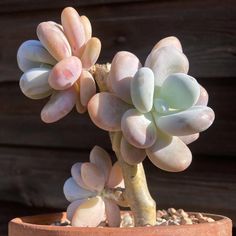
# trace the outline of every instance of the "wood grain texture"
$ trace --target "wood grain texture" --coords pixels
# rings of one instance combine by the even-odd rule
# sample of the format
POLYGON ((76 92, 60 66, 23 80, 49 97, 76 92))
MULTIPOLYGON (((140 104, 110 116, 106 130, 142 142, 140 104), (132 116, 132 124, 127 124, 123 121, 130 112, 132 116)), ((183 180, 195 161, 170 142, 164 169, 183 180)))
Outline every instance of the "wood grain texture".
MULTIPOLYGON (((166 36, 175 35, 180 38, 183 44, 184 50, 190 61, 190 74, 199 77, 233 77, 236 73, 236 35, 235 31, 236 21, 236 5, 231 1, 215 1, 211 0, 201 1, 174 1, 144 1, 136 3, 116 4, 92 5, 88 7, 82 5, 79 10, 81 14, 85 14, 91 19, 94 31, 94 35, 99 37, 102 42, 103 48, 99 62, 109 62, 118 50, 129 50, 138 55, 143 62, 153 45, 160 39, 166 36)), ((15 57, 17 49, 22 42, 28 39, 36 38, 35 29, 40 22, 50 20, 60 21, 60 13, 61 9, 42 9, 35 7, 35 9, 21 12, 12 12, 10 18, 8 13, 1 14, 0 19, 0 27, 5 29, 0 35, 0 45, 2 45, 0 56, 0 81, 17 81, 21 74, 17 67, 15 57)), ((43 1, 37 1, 37 6, 43 5, 43 1)))

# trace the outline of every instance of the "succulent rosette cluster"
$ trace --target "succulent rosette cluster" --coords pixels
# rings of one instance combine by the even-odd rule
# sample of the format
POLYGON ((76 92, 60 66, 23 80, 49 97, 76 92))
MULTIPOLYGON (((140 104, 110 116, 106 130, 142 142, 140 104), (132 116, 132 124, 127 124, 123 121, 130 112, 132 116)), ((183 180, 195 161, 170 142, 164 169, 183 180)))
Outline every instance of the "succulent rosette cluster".
POLYGON ((175 172, 181 171, 185 169, 190 165, 192 158, 191 152, 186 144, 193 142, 198 138, 200 132, 206 130, 212 123, 214 119, 214 113, 212 109, 207 107, 208 99, 208 95, 205 89, 192 77, 188 75, 189 63, 187 58, 182 51, 182 47, 179 41, 176 37, 167 37, 157 43, 148 56, 143 68, 138 58, 134 54, 124 51, 118 52, 112 60, 108 83, 109 91, 98 93, 92 97, 88 104, 88 111, 91 118, 96 125, 102 129, 112 132, 117 132, 122 131, 122 136, 120 148, 120 152, 125 161, 131 164, 136 164, 144 160, 147 155, 154 165, 164 170, 175 172))
POLYGON ((29 40, 23 43, 20 47, 17 54, 17 59, 19 67, 24 73, 20 80, 20 87, 23 93, 28 97, 32 99, 41 99, 50 96, 49 100, 43 108, 41 112, 41 117, 44 122, 49 123, 54 122, 62 118, 70 112, 76 104, 77 112, 82 113, 86 111, 88 102, 92 96, 96 93, 96 85, 93 77, 88 71, 95 63, 100 55, 101 45, 99 38, 92 37, 92 29, 89 19, 85 16, 80 16, 74 8, 68 7, 62 11, 61 18, 61 25, 51 21, 40 23, 37 28, 37 35, 40 40, 29 40))
POLYGON ((107 220, 108 226, 118 227, 120 224, 120 210, 117 204, 111 196, 111 192, 117 188, 124 188, 124 184, 122 172, 117 161, 113 166, 109 155, 105 150, 98 146, 95 146, 90 153, 90 162, 83 163, 79 162, 74 164, 71 169, 71 178, 67 179, 64 185, 64 193, 67 200, 71 202, 67 209, 67 219, 71 221, 71 226, 92 227, 98 226, 102 221, 107 220))

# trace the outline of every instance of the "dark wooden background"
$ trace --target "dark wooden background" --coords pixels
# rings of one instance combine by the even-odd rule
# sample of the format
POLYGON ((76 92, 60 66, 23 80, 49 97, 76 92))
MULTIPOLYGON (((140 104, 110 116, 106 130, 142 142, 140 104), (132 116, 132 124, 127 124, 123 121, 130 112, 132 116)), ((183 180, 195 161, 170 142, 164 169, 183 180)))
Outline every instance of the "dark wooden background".
POLYGON ((0 235, 7 235, 7 221, 13 217, 41 212, 55 211, 65 208, 67 204, 62 193, 62 187, 65 180, 70 174, 70 167, 75 162, 88 160, 89 151, 96 143, 111 151, 109 139, 106 133, 98 129, 90 122, 88 117, 74 112, 58 123, 47 125, 40 121, 39 113, 45 101, 35 101, 25 98, 19 90, 18 83, 21 73, 17 67, 16 60, 17 49, 24 40, 36 38, 35 30, 38 23, 42 21, 51 20, 60 21, 60 13, 63 7, 70 5, 76 7, 80 14, 85 14, 91 19, 95 35, 101 39, 103 48, 99 63, 110 61, 117 50, 128 50, 138 55, 143 62, 148 53, 157 40, 167 36, 175 35, 181 40, 184 50, 190 61, 190 72, 208 91, 210 95, 210 106, 215 110, 216 120, 213 126, 206 132, 201 134, 200 139, 190 146, 194 156, 192 166, 183 173, 167 173, 152 166, 147 159, 144 164, 147 171, 151 192, 160 208, 170 207, 183 208, 190 211, 200 211, 224 214, 236 221, 236 105, 236 2, 232 0, 206 0, 202 1, 178 0, 162 0, 156 1, 134 0, 60 0, 56 1, 40 0, 0 0, 0 7, 0 157, 0 235))

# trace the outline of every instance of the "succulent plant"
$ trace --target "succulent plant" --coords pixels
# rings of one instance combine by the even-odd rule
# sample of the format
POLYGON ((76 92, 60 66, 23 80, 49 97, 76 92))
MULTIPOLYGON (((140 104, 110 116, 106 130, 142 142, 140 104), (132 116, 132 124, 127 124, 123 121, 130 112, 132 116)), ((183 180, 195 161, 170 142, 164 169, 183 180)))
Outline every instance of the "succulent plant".
POLYGON ((145 67, 142 67, 140 61, 134 54, 124 51, 118 52, 115 56, 111 64, 110 74, 108 79, 109 83, 110 92, 101 92, 94 95, 89 102, 88 109, 91 118, 96 125, 102 129, 109 131, 122 131, 123 136, 121 142, 121 153, 126 162, 130 164, 137 164, 144 160, 146 154, 153 163, 158 167, 164 170, 173 172, 182 171, 190 165, 192 158, 191 152, 186 145, 196 140, 199 135, 198 133, 207 129, 212 123, 214 119, 214 113, 212 109, 207 106, 208 98, 206 90, 192 77, 187 75, 189 64, 186 56, 183 54, 181 45, 178 39, 174 37, 168 37, 157 43, 147 58, 145 63, 145 67))
POLYGON ((73 165, 71 171, 72 177, 66 180, 64 187, 64 193, 67 200, 71 202, 67 209, 67 217, 71 222, 72 226, 77 226, 94 227, 100 224, 106 218, 109 226, 116 227, 120 225, 120 211, 118 206, 119 202, 119 193, 123 193, 120 190, 124 187, 124 183, 121 169, 117 161, 113 166, 109 155, 105 150, 98 146, 95 146, 90 153, 90 162, 82 163, 78 162, 73 165))
POLYGON ((96 92, 96 85, 93 77, 88 71, 95 63, 100 55, 101 45, 99 38, 91 37, 92 29, 89 19, 85 16, 80 16, 75 9, 68 7, 63 10, 61 16, 62 25, 56 23, 51 21, 40 23, 37 28, 37 33, 39 40, 29 40, 23 43, 19 48, 17 55, 17 59, 19 67, 24 73, 20 80, 20 87, 23 93, 28 97, 32 99, 39 99, 51 96, 48 102, 41 111, 41 118, 44 122, 49 123, 57 121, 62 118, 70 112, 76 104, 77 111, 81 113, 85 112, 89 100, 96 92))
POLYGON ((214 119, 214 113, 212 109, 207 107, 208 95, 205 89, 192 77, 188 75, 189 63, 187 58, 183 53, 180 41, 175 37, 168 37, 161 40, 154 46, 147 58, 143 68, 138 58, 134 54, 124 51, 118 52, 112 60, 111 66, 94 65, 100 53, 101 45, 99 39, 91 37, 92 31, 89 19, 84 16, 79 16, 75 9, 68 7, 62 11, 61 19, 62 25, 51 21, 40 23, 37 29, 38 40, 30 40, 23 43, 20 47, 17 54, 18 65, 24 73, 20 80, 20 88, 27 97, 34 99, 39 99, 51 96, 48 102, 41 111, 41 117, 44 122, 49 123, 57 121, 69 113, 75 105, 79 113, 84 113, 87 109, 91 119, 98 127, 109 132, 113 150, 119 160, 113 166, 109 154, 102 148, 95 146, 90 153, 90 162, 73 164, 71 171, 72 177, 67 180, 64 185, 64 193, 67 200, 71 202, 67 209, 67 216, 73 226, 98 226, 105 218, 110 226, 120 226, 120 213, 118 205, 123 206, 129 206, 133 214, 135 226, 156 225, 156 204, 149 192, 142 163, 147 155, 154 165, 164 170, 176 172, 185 170, 191 163, 192 155, 187 145, 199 138, 199 133, 207 129, 212 123, 214 119), (96 93, 96 82, 100 91, 96 93))

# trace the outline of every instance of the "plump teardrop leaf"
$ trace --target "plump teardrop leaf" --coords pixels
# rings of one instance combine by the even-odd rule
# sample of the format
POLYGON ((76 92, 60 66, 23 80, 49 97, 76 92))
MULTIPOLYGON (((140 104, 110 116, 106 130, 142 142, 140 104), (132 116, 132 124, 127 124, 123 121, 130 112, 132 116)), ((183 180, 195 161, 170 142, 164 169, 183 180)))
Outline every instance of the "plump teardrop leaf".
POLYGON ((108 199, 104 199, 105 207, 105 211, 107 218, 108 225, 111 227, 118 227, 120 226, 121 218, 120 214, 120 210, 117 204, 115 204, 112 200, 108 199))
POLYGON ((79 57, 81 56, 83 51, 83 47, 85 43, 85 35, 84 28, 79 15, 75 9, 71 7, 67 7, 62 11, 61 18, 62 26, 63 26, 65 34, 70 44, 72 50, 72 54, 75 56, 79 57))
POLYGON ((88 69, 92 67, 96 62, 100 54, 101 48, 101 43, 99 39, 95 37, 89 39, 85 46, 85 48, 81 58, 82 63, 83 67, 83 68, 88 69))
POLYGON ((70 87, 79 79, 82 69, 82 65, 80 59, 74 56, 72 56, 63 59, 54 66, 50 74, 48 81, 51 87, 55 89, 56 90, 64 90, 70 87))
POLYGON ((132 104, 130 92, 130 82, 132 78, 141 66, 139 59, 133 54, 129 52, 123 51, 117 53, 113 59, 111 64, 111 68, 108 79, 110 83, 112 89, 115 93, 118 96, 123 100, 128 103, 132 104))
POLYGON ((64 182, 63 191, 65 196, 68 201, 73 202, 73 201, 82 199, 92 197, 96 195, 96 193, 85 189, 76 184, 75 180, 71 177, 72 178, 67 179, 65 183, 64 182))
POLYGON ((108 179, 112 166, 112 164, 111 159, 108 153, 102 148, 98 146, 96 146, 91 150, 90 155, 90 162, 93 163, 101 170, 105 177, 105 180, 107 183, 108 179))
POLYGON ((37 30, 37 35, 39 39, 44 46, 54 58, 58 61, 59 61, 67 57, 71 56, 71 48, 60 26, 54 22, 50 21, 51 22, 43 22, 38 25, 37 30))
POLYGON ((131 165, 135 165, 141 162, 145 159, 146 155, 146 153, 144 149, 137 148, 134 146, 128 143, 124 137, 123 136, 121 140, 120 151, 122 156, 125 161, 126 162, 131 165))
POLYGON ((84 15, 83 14, 80 18, 80 20, 83 26, 85 35, 85 42, 86 42, 91 38, 92 34, 92 29, 91 24, 88 18, 84 15))
POLYGON ((211 108, 204 106, 194 106, 187 110, 173 114, 168 115, 159 117, 157 120, 157 124, 159 128, 165 132, 175 136, 181 136, 193 134, 201 132, 207 129, 213 123, 215 115, 214 116, 214 112, 211 108))
POLYGON ((88 110, 90 117, 95 124, 102 129, 109 131, 119 131, 121 128, 121 120, 122 116, 130 107, 130 106, 115 95, 111 93, 103 92, 99 93, 98 93, 91 98, 88 104, 88 110))
POLYGON ((199 138, 199 133, 196 133, 196 134, 181 136, 177 136, 187 145, 195 141, 199 138))
POLYGON ((76 183, 81 187, 85 189, 88 189, 89 191, 89 187, 87 186, 86 185, 82 179, 81 174, 81 167, 83 163, 82 162, 78 162, 74 164, 73 165, 71 169, 71 174, 76 183))
POLYGON ((97 196, 96 197, 88 199, 77 208, 73 216, 71 224, 73 225, 71 226, 82 227, 97 227, 104 218, 105 208, 105 206, 104 202, 101 197, 97 196))
POLYGON ((28 71, 29 69, 36 68, 40 67, 42 64, 55 65, 56 61, 50 54, 43 46, 41 42, 38 40, 29 40, 22 43, 17 52, 17 60, 19 68, 24 72, 28 71))
POLYGON ((26 96, 32 99, 39 99, 44 98, 52 94, 52 88, 50 87, 48 83, 48 79, 50 71, 50 69, 42 68, 34 68, 30 70, 29 70, 22 75, 20 79, 20 83, 19 83, 21 90, 24 94, 26 96))
POLYGON ((153 73, 150 68, 145 67, 143 67, 138 70, 133 79, 131 79, 131 95, 132 101, 135 107, 139 112, 144 113, 149 112, 152 108, 153 104, 154 86, 154 77, 153 73))
POLYGON ((156 139, 156 128, 151 114, 149 113, 143 114, 139 112, 135 109, 130 109, 122 116, 121 127, 124 136, 129 143, 138 148, 146 148, 152 146, 156 139))
POLYGON ((200 95, 200 87, 197 81, 192 77, 188 75, 181 73, 176 73, 167 77, 163 83, 161 88, 159 97, 166 101, 170 107, 170 108, 177 109, 187 109, 192 106, 196 103, 200 95))
POLYGON ((82 179, 86 186, 87 186, 93 191, 101 192, 104 188, 105 182, 105 177, 102 171, 93 163, 87 162, 88 163, 83 163, 81 167, 81 175, 82 179))
POLYGON ((198 105, 207 106, 209 98, 208 94, 206 90, 203 86, 200 86, 200 95, 197 102, 196 101, 196 105, 198 105))
POLYGON ((161 169, 166 171, 173 172, 179 172, 184 170, 190 165, 192 160, 192 156, 191 152, 185 144, 177 137, 172 137, 164 134, 158 131, 158 135, 157 140, 152 147, 151 147, 145 150, 148 156, 152 163, 161 169))
POLYGON ((83 69, 79 79, 80 93, 80 100, 81 104, 85 107, 87 107, 89 101, 96 93, 96 84, 92 75, 88 71, 84 70, 83 69))
POLYGON ((124 187, 124 182, 121 168, 118 162, 118 161, 114 163, 110 172, 109 178, 107 184, 108 187, 113 188, 120 187, 124 187))
POLYGON ((69 89, 61 91, 54 91, 54 92, 47 103, 43 108, 41 112, 41 119, 46 123, 51 123, 55 122, 59 120, 68 114, 73 108, 75 104, 76 100, 76 95, 77 97, 76 91, 73 87, 69 88, 69 89))
POLYGON ((162 47, 151 52, 147 58, 145 64, 145 66, 150 68, 153 71, 155 79, 155 86, 160 88, 166 78, 170 75, 174 73, 183 73, 187 74, 189 67, 189 63, 187 58, 184 54, 174 47, 172 46, 165 46, 167 47, 162 47))

